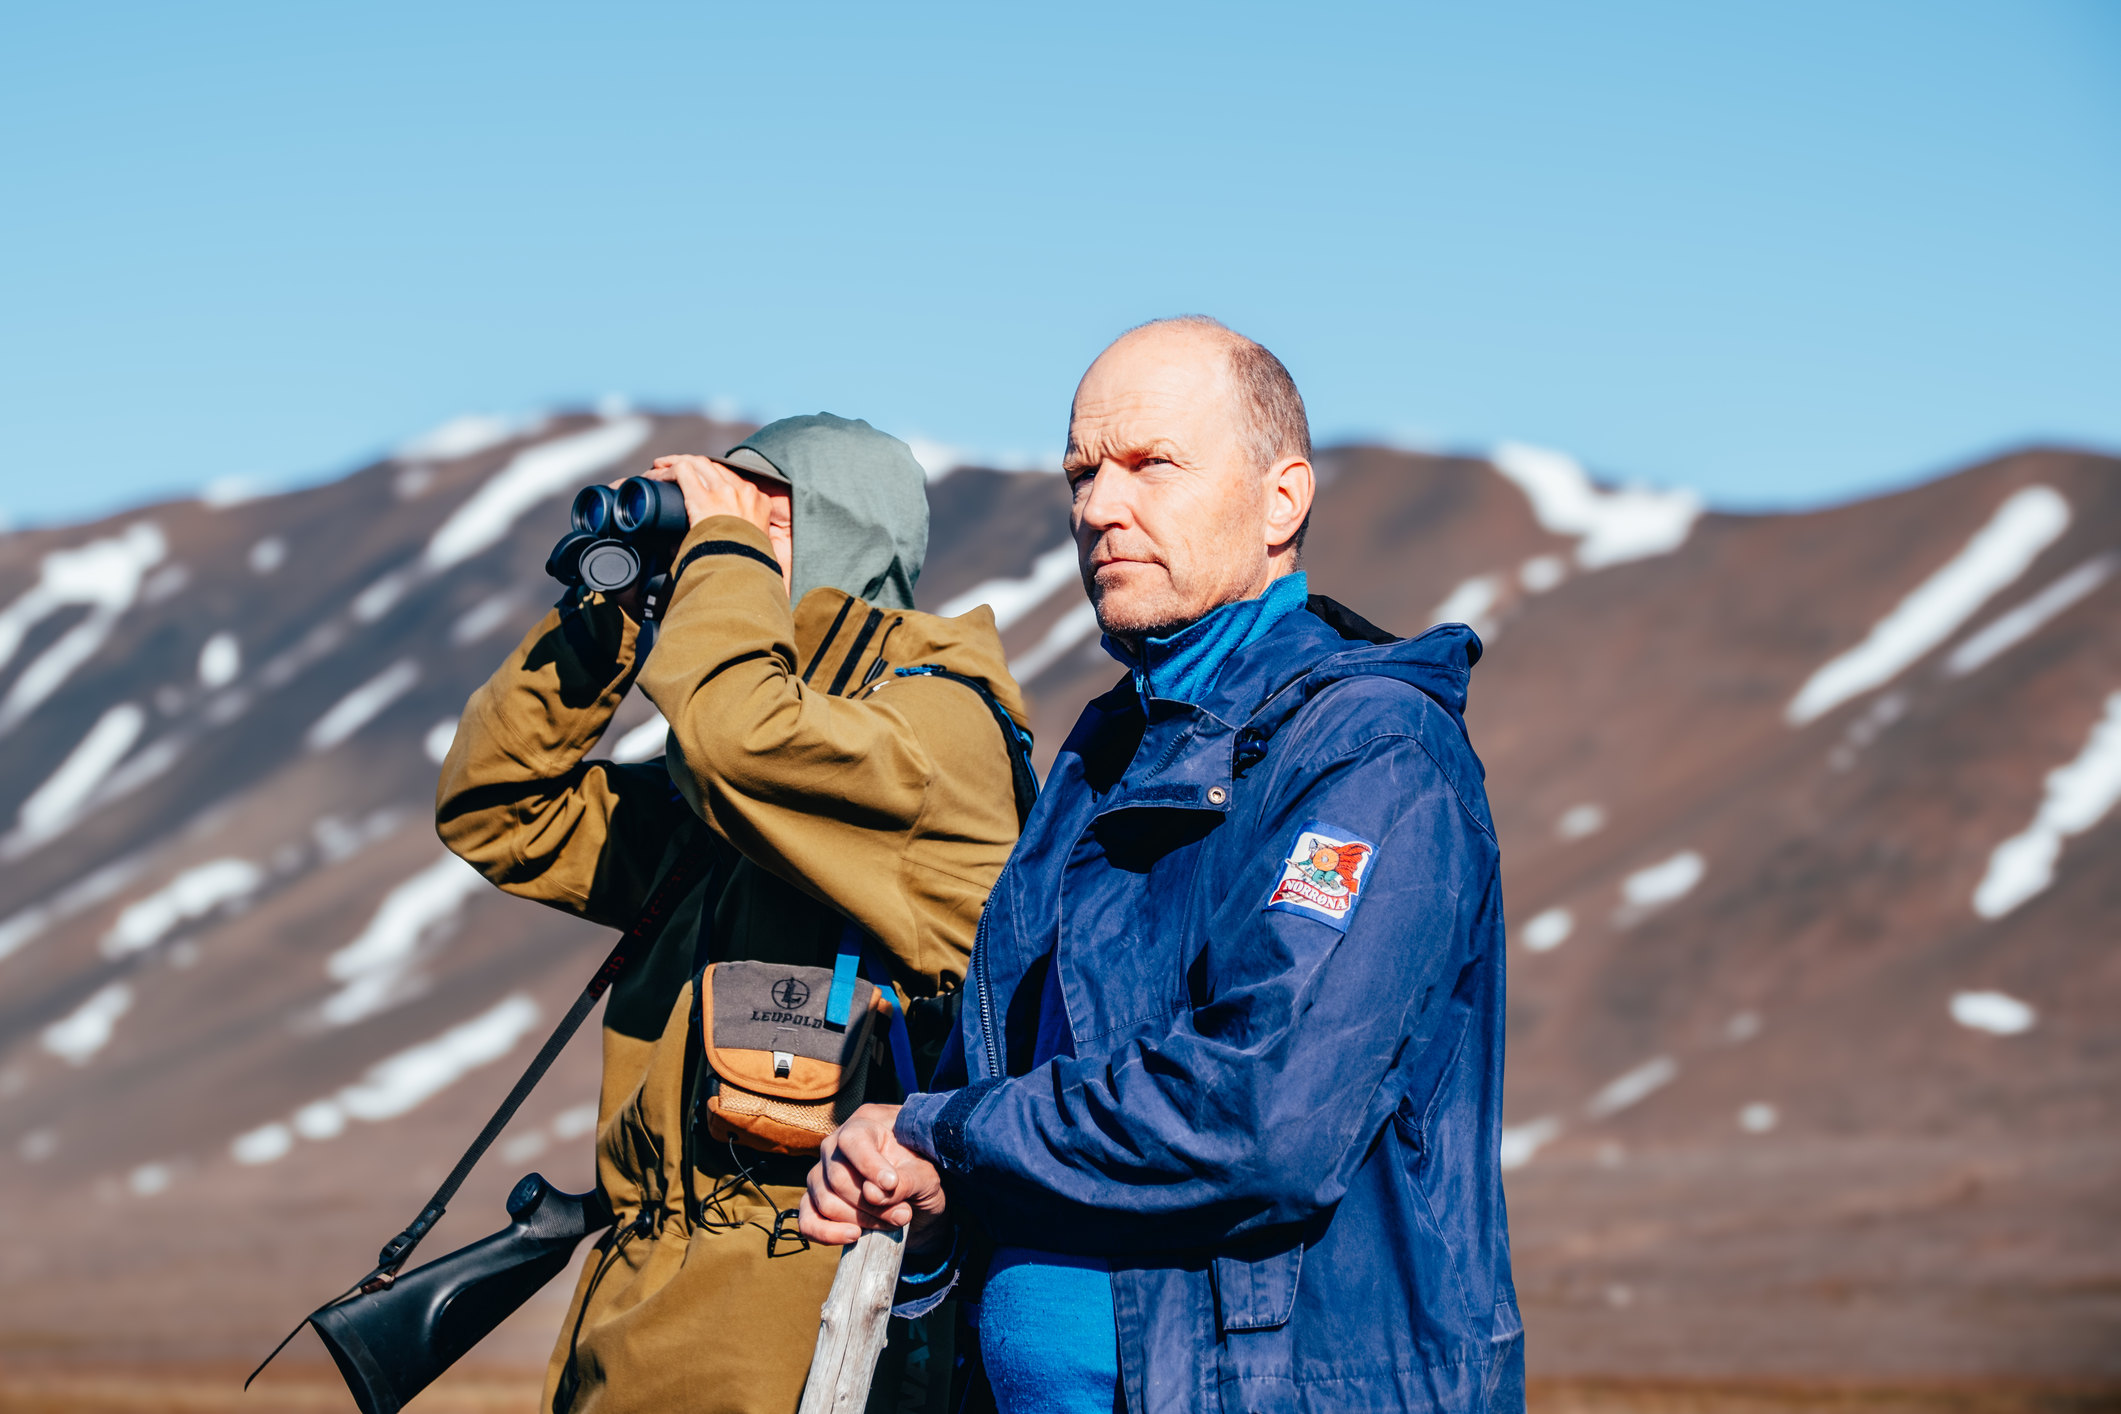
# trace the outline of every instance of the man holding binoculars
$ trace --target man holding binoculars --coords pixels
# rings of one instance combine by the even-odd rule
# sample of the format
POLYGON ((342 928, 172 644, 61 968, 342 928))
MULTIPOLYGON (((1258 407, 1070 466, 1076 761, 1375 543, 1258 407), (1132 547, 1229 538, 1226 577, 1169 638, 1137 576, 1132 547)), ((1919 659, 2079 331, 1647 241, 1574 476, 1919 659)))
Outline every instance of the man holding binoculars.
POLYGON ((669 456, 613 494, 586 492, 548 568, 570 589, 468 703, 437 792, 442 840, 504 890, 619 929, 683 886, 648 950, 613 986, 605 1015, 597 1169, 618 1221, 590 1253, 548 1373, 544 1410, 794 1410, 839 1254, 797 1236, 793 1214, 819 1138, 858 1103, 918 1089, 916 1047, 948 1030, 981 909, 1029 803, 1026 714, 986 608, 946 620, 911 609, 928 533, 924 475, 905 445, 858 421, 822 414, 772 423, 721 457, 669 456), (589 756, 636 681, 671 725, 665 761, 629 767, 589 756))

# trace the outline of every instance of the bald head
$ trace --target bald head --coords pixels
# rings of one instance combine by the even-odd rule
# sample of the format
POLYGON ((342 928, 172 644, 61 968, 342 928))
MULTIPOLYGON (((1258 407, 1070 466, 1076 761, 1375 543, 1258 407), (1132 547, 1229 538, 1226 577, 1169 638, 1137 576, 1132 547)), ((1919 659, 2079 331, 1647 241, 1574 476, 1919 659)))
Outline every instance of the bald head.
POLYGON ((1255 597, 1279 576, 1294 570, 1314 491, 1308 428, 1301 398, 1281 362, 1261 346, 1209 318, 1190 316, 1153 322, 1129 331, 1100 354, 1076 389, 1065 465, 1073 493, 1072 514, 1084 580, 1104 631, 1130 642, 1175 631, 1224 603, 1255 597))

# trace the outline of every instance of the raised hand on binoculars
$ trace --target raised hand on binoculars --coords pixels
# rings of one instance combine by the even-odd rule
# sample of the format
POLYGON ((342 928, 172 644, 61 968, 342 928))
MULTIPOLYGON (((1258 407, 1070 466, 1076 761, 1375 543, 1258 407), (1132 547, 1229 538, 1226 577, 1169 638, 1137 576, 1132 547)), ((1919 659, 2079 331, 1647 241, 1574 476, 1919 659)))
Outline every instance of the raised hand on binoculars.
POLYGON ((714 515, 730 515, 749 522, 765 533, 783 570, 784 584, 790 582, 792 567, 792 503, 787 487, 749 477, 703 455, 660 456, 642 476, 676 484, 682 493, 689 522, 694 526, 714 515))

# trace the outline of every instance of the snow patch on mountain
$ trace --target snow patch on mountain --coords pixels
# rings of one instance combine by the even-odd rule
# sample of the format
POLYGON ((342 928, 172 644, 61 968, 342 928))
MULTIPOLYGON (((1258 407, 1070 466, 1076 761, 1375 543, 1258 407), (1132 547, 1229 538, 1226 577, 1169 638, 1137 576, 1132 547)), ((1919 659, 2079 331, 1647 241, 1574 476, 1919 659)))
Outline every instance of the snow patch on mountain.
POLYGON ((1946 673, 1954 677, 1968 675, 2020 643, 2098 589, 2121 565, 2121 552, 2110 551, 2094 557, 2063 575, 2027 600, 2009 610, 1961 642, 1946 659, 1946 673))
POLYGON ((246 859, 232 857, 213 860, 182 871, 161 888, 125 907, 101 941, 101 950, 106 957, 116 958, 151 948, 181 926, 247 902, 266 881, 266 871, 246 859))
POLYGON ((1529 593, 1545 593, 1559 586, 1567 578, 1567 563, 1557 555, 1543 554, 1530 557, 1521 564, 1518 574, 1520 584, 1529 593))
POLYGON ((1542 529, 1579 539, 1574 556, 1579 567, 1593 569, 1669 553, 1683 545, 1704 508, 1700 495, 1690 489, 1658 490, 1637 485, 1608 490, 1595 485, 1579 462, 1561 452, 1505 441, 1491 452, 1490 463, 1525 494, 1542 529))
POLYGON ((1539 1149, 1560 1136, 1563 1127, 1560 1120, 1553 1116, 1545 1116, 1521 1125, 1503 1127, 1500 1136, 1500 1167, 1505 1171, 1513 1171, 1529 1163, 1539 1149))
POLYGON ((197 664, 197 673, 201 686, 210 691, 225 687, 240 674, 242 658, 240 644, 233 632, 223 630, 212 635, 202 647, 197 664))
POLYGON ((1071 540, 1040 554, 1033 561, 1026 576, 994 578, 982 582, 948 600, 936 611, 940 617, 956 617, 984 603, 992 609, 997 630, 1004 631, 1068 584, 1080 584, 1077 549, 1071 540))
POLYGON ((409 569, 401 568, 384 573, 354 596, 349 606, 356 620, 363 623, 372 623, 379 619, 400 601, 413 585, 414 576, 409 569))
POLYGON ((330 1139, 343 1131, 348 1120, 377 1123, 408 1113, 477 1069, 503 1058, 538 1023, 538 1005, 526 995, 516 994, 434 1038, 375 1063, 360 1079, 329 1096, 298 1107, 290 1122, 274 1121, 240 1135, 230 1145, 231 1158, 242 1165, 271 1163, 292 1151, 297 1135, 314 1140, 330 1139))
POLYGON ((968 464, 970 458, 963 448, 921 437, 906 438, 906 444, 930 482, 939 481, 959 467, 968 464))
POLYGON ((2038 1014, 2030 1004, 1999 990, 1959 991, 1950 1000, 1949 1011, 1953 1020, 1964 1027, 2001 1036, 2022 1034, 2032 1029, 2038 1014))
POLYGON ((554 495, 578 489, 616 462, 637 450, 647 439, 654 424, 648 418, 628 416, 522 450, 472 494, 433 534, 424 550, 423 564, 430 573, 454 567, 499 543, 528 510, 554 495))
POLYGON ((1467 579, 1458 584, 1431 613, 1430 624, 1464 623, 1484 638, 1492 635, 1493 625, 1491 615, 1500 599, 1503 585, 1499 576, 1479 575, 1467 579))
POLYGON ((1051 454, 1037 455, 1017 450, 998 452, 981 451, 914 435, 904 440, 931 484, 940 481, 959 468, 979 466, 1008 471, 1059 471, 1059 458, 1051 454))
POLYGON ((1094 605, 1086 601, 1074 608, 1053 624, 1039 642, 1009 663, 1009 670, 1020 684, 1028 684, 1099 631, 1094 605))
POLYGON ((258 671, 258 679, 268 688, 277 689, 283 687, 303 671, 333 652, 345 642, 346 630, 338 621, 328 621, 316 625, 296 643, 269 660, 258 671))
POLYGON ((226 509, 258 499, 267 493, 265 487, 254 478, 239 474, 230 474, 212 478, 200 490, 198 500, 209 509, 226 509))
POLYGON ((0 922, 0 960, 11 955, 52 927, 115 897, 142 869, 144 861, 141 855, 132 855, 110 863, 71 883, 47 899, 18 910, 0 922))
POLYGON ((1553 907, 1538 913, 1524 925, 1520 936, 1524 946, 1531 952, 1544 952, 1553 950, 1567 940, 1574 930, 1575 920, 1570 910, 1560 907, 1553 907))
POLYGON ((659 759, 666 753, 668 727, 666 722, 658 712, 652 719, 633 728, 620 737, 611 748, 610 759, 620 763, 636 763, 659 759))
POLYGON ((77 1067, 86 1065, 111 1039, 116 1023, 133 1005, 133 990, 122 980, 106 985, 91 995, 67 1016, 45 1028, 40 1037, 42 1048, 77 1067))
POLYGON ((1667 1055, 1660 1055, 1642 1063, 1617 1077, 1599 1090, 1585 1106, 1586 1114, 1594 1119, 1607 1118, 1637 1104, 1676 1079, 1679 1071, 1677 1060, 1667 1055))
POLYGON ((139 1165, 130 1171, 126 1180, 128 1189, 137 1197, 152 1197, 166 1191, 177 1177, 174 1167, 168 1163, 156 1161, 139 1165))
POLYGON ((1656 910, 1683 897, 1696 887, 1705 875, 1705 860, 1698 852, 1686 849, 1658 863, 1636 871, 1626 876, 1621 885, 1622 905, 1614 920, 1623 926, 1631 925, 1656 910))
POLYGON ((535 1157, 556 1141, 562 1143, 585 1137, 596 1130, 598 1118, 598 1106, 592 1102, 570 1107, 556 1115, 548 1124, 512 1138, 502 1149, 503 1158, 513 1162, 523 1162, 535 1157))
POLYGON ((454 855, 446 854, 399 884, 387 894, 362 932, 326 960, 326 974, 341 986, 319 1007, 319 1016, 327 1026, 346 1026, 401 1002, 419 990, 414 972, 421 953, 452 930, 466 901, 486 888, 484 877, 454 855))
POLYGON ((422 740, 423 752, 435 764, 440 765, 446 758, 459 726, 458 718, 445 718, 436 722, 424 735, 422 740))
MULTIPOLYGON (((381 806, 351 823, 329 813, 313 822, 311 833, 321 862, 330 865, 342 862, 389 835, 413 812, 401 807, 381 806)), ((428 813, 423 805, 419 813, 428 813)))
POLYGON ((462 414, 400 444, 393 452, 394 459, 401 461, 451 461, 474 455, 534 430, 539 420, 487 414, 462 414))
POLYGON ((247 560, 252 571, 261 576, 273 573, 285 562, 287 550, 285 540, 278 536, 267 536, 254 543, 248 553, 247 560))
POLYGON ((352 736, 416 685, 419 679, 418 665, 412 659, 401 659, 349 692, 316 720, 305 735, 305 743, 310 751, 326 751, 352 736))
POLYGON ((452 625, 450 634, 452 645, 463 646, 478 641, 505 625, 522 611, 522 603, 513 592, 501 592, 485 598, 463 613, 452 625))
POLYGON ((2032 484, 2010 495, 1958 553, 1913 589, 1854 646, 1817 668, 1788 704, 1784 715, 1792 726, 1803 726, 1853 698, 1884 684, 1948 639, 1996 594, 2021 577, 2069 525, 2072 513, 2066 500, 2050 487, 2032 484))
POLYGON ((16 828, 0 839, 0 859, 16 859, 68 830, 86 811, 91 799, 139 739, 147 724, 148 714, 138 703, 124 702, 107 709, 52 774, 27 797, 19 808, 16 828))
POLYGON ((2052 885, 2065 840, 2097 825, 2121 800, 2121 691, 2106 698, 2104 713, 2094 725, 2085 746, 2074 759, 2046 775, 2043 798, 2032 822, 2022 831, 1999 843, 1992 851, 1985 874, 1973 895, 1974 912, 1986 919, 2000 918, 2052 885))
POLYGON ((0 668, 11 662, 32 629, 48 617, 70 607, 86 607, 89 612, 25 665, 0 702, 0 736, 13 729, 103 647, 119 620, 140 595, 147 573, 167 555, 167 542, 157 525, 140 521, 118 535, 47 553, 40 562, 39 579, 0 612, 0 668))

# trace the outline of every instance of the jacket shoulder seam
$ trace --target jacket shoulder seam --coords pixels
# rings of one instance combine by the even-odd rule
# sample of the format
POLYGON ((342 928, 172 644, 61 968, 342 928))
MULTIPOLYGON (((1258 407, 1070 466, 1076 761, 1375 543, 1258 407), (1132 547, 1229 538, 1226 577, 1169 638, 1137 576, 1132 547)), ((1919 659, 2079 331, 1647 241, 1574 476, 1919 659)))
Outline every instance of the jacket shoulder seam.
MULTIPOLYGON (((1329 763, 1347 759, 1380 741, 1397 739, 1412 742, 1429 759, 1452 794, 1453 798, 1474 828, 1493 843, 1499 844, 1493 832, 1468 805, 1453 773, 1431 748, 1421 731, 1379 730, 1348 746, 1327 759, 1329 763)), ((1426 696, 1410 686, 1407 690, 1427 701, 1426 696)))

